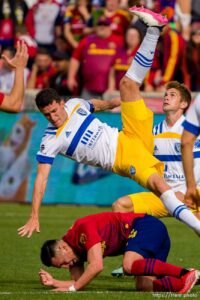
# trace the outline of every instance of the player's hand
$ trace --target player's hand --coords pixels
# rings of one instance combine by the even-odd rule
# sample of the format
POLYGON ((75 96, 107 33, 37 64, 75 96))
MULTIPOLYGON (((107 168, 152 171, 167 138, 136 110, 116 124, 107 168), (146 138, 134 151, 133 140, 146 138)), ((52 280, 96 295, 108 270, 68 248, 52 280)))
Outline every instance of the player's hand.
POLYGON ((198 210, 198 209, 200 206, 200 196, 197 190, 195 189, 197 188, 188 188, 185 195, 185 204, 190 208, 198 210))
POLYGON ((2 55, 2 58, 6 61, 9 66, 16 69, 17 68, 24 68, 26 67, 29 55, 28 54, 28 50, 26 45, 24 41, 18 41, 17 43, 17 47, 15 56, 12 58, 11 59, 6 56, 7 55, 2 55))
POLYGON ((23 226, 19 228, 18 229, 18 234, 22 237, 26 235, 27 235, 28 239, 29 238, 31 237, 33 232, 35 231, 39 233, 40 232, 40 228, 38 218, 36 217, 30 217, 30 218, 27 223, 23 226))
POLYGON ((54 284, 54 278, 47 272, 42 269, 40 269, 39 274, 40 279, 41 283, 45 286, 53 286, 54 284))

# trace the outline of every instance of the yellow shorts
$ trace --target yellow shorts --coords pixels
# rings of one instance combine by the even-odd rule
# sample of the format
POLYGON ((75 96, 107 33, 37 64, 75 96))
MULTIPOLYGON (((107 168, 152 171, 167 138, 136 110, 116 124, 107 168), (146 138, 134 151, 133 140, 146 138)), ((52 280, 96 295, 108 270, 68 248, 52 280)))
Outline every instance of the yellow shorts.
POLYGON ((140 100, 132 102, 122 102, 121 106, 121 110, 123 129, 119 134, 118 141, 116 156, 112 171, 120 175, 128 177, 134 180, 146 188, 147 181, 150 176, 155 173, 163 174, 164 167, 163 163, 156 159, 153 155, 153 137, 152 133, 153 119, 153 115, 152 111, 147 108, 143 100, 140 100))
MULTIPOLYGON (((157 218, 169 217, 170 216, 169 212, 166 209, 161 200, 156 195, 151 192, 140 192, 142 193, 138 193, 129 195, 129 198, 130 196, 134 208, 134 212, 137 213, 146 213, 153 216, 157 218)), ((197 212, 197 210, 192 210, 192 212, 197 212)))
POLYGON ((160 218, 170 216, 170 215, 166 209, 162 202, 156 195, 151 192, 140 192, 142 193, 138 193, 129 195, 129 198, 130 196, 134 208, 134 212, 137 213, 146 213, 155 217, 160 218))

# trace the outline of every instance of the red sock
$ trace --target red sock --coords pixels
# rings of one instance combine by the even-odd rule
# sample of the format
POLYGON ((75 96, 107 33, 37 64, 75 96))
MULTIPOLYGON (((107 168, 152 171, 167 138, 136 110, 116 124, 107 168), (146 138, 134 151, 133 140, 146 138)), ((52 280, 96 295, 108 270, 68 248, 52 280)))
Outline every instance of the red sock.
POLYGON ((172 277, 167 277, 167 276, 160 279, 157 279, 153 281, 153 291, 164 291, 173 292, 177 292, 182 289, 184 284, 183 283, 181 279, 176 278, 172 277))
POLYGON ((156 259, 139 259, 141 260, 136 260, 132 265, 131 274, 134 275, 146 275, 163 276, 167 276, 180 277, 181 272, 183 269, 182 267, 178 267, 161 261, 156 259))

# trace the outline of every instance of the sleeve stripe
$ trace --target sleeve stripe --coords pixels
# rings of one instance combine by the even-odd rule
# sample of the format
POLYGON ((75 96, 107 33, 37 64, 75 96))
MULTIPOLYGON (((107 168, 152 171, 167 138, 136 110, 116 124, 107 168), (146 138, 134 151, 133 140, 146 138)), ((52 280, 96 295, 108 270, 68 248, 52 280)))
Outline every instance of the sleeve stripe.
POLYGON ((200 128, 197 126, 188 122, 189 121, 185 120, 182 125, 184 128, 184 129, 188 131, 196 136, 198 136, 200 133, 200 128))
POLYGON ((41 155, 37 155, 36 158, 39 163, 52 164, 53 164, 54 158, 53 157, 49 157, 41 155))

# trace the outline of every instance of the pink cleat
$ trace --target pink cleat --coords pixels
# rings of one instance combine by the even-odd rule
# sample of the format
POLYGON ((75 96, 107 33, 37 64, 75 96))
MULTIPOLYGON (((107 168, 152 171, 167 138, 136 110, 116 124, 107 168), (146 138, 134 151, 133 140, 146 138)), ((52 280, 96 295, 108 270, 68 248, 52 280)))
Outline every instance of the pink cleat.
POLYGON ((157 13, 153 12, 150 10, 143 7, 138 7, 134 6, 130 8, 129 7, 129 11, 135 15, 145 24, 150 27, 161 27, 161 28, 165 26, 168 22, 168 21, 167 17, 157 13))
POLYGON ((192 269, 190 271, 181 277, 182 280, 184 284, 183 288, 177 293, 182 294, 184 294, 190 292, 190 291, 197 282, 199 278, 199 274, 198 270, 192 269))

